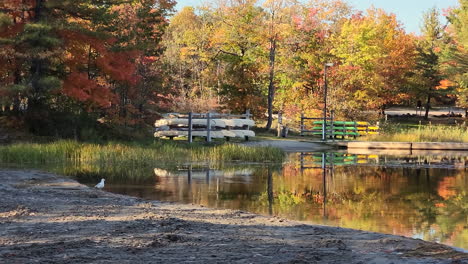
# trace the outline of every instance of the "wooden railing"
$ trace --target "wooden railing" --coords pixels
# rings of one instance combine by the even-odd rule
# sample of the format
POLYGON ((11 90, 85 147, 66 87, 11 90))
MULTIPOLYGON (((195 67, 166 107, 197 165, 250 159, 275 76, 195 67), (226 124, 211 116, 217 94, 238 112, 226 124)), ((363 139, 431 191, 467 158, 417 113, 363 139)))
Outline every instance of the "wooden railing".
POLYGON ((359 136, 379 133, 379 125, 372 125, 368 122, 354 121, 339 121, 333 120, 333 115, 327 119, 326 123, 324 124, 323 118, 311 118, 301 115, 301 125, 300 129, 301 131, 300 135, 305 136, 306 134, 317 135, 322 135, 322 139, 331 138, 355 138, 359 136), (306 125, 306 120, 312 120, 312 126, 308 128, 306 125))

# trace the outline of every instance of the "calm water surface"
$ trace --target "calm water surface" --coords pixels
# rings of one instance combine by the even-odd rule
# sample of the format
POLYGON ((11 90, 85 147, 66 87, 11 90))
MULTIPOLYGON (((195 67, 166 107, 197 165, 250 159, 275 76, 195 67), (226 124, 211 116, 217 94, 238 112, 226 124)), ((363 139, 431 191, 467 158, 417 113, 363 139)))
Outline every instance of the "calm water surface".
MULTIPOLYGON (((208 164, 191 164, 168 166, 160 166, 153 168, 108 172, 105 190, 155 200, 200 204, 208 207, 237 209, 312 223, 358 229, 405 236, 443 243, 461 248, 468 249, 468 156, 460 155, 397 156, 348 154, 344 153, 295 153, 290 155, 286 164, 266 166, 247 164, 212 165, 208 164)), ((83 169, 83 173, 70 172, 82 182, 94 185, 101 174, 91 175, 83 169)))
POLYGON ((106 178, 105 190, 155 200, 198 204, 210 207, 236 209, 318 224, 343 227, 405 236, 443 243, 468 250, 468 154, 456 154, 408 155, 404 156, 336 153, 292 153, 284 164, 272 165, 238 164, 179 164, 132 168, 101 168, 93 165, 65 166, 53 169, 54 172, 72 176, 81 182, 93 186, 102 178, 106 178))

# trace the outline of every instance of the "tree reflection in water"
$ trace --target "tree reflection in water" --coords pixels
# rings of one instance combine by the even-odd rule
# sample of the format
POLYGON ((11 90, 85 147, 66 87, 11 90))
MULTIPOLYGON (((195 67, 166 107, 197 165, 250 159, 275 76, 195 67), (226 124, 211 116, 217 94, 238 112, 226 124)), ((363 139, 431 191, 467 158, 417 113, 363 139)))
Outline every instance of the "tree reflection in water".
POLYGON ((468 156, 450 156, 439 155, 401 157, 366 154, 362 155, 339 153, 297 153, 291 155, 287 163, 272 165, 244 164, 178 164, 156 168, 101 168, 86 164, 61 167, 57 172, 75 176, 82 182, 96 183, 96 179, 106 178, 106 190, 158 200, 200 204, 208 207, 239 209, 264 214, 277 215, 286 218, 314 223, 415 237, 448 244, 468 249, 468 186, 467 165, 468 156))

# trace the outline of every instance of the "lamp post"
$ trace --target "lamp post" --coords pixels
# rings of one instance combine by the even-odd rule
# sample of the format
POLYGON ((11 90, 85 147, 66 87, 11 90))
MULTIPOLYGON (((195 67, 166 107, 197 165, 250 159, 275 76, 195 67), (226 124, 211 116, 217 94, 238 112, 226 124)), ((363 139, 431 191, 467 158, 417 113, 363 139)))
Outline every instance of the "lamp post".
POLYGON ((325 141, 326 139, 326 131, 327 113, 327 67, 331 67, 335 65, 332 63, 325 63, 324 66, 324 111, 323 116, 322 135, 322 141, 325 141))

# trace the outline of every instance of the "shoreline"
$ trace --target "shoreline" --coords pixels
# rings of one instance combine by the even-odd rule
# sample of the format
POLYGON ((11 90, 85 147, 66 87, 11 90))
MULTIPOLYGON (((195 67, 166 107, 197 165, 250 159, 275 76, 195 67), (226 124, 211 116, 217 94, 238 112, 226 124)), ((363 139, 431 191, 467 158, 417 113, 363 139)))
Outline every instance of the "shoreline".
POLYGON ((398 150, 421 151, 467 151, 466 153, 468 154, 468 143, 450 142, 388 142, 366 141, 351 141, 347 142, 341 142, 336 146, 345 147, 348 149, 360 149, 393 150, 398 150))
POLYGON ((318 152, 334 150, 347 150, 354 153, 363 154, 384 152, 397 153, 409 155, 414 154, 419 155, 448 152, 458 152, 468 155, 468 143, 452 142, 403 142, 357 141, 342 141, 338 140, 334 141, 320 141, 305 139, 264 139, 257 141, 246 142, 240 144, 248 146, 266 146, 279 148, 288 153, 293 152, 318 152))
POLYGON ((61 263, 92 263, 129 262, 142 263, 155 262, 216 263, 220 262, 253 263, 418 263, 468 263, 468 254, 454 250, 449 246, 398 236, 333 227, 311 225, 275 217, 263 216, 234 210, 212 209, 200 206, 149 201, 90 188, 66 177, 33 170, 0 170, 0 227, 0 258, 10 263, 48 262, 61 263))

